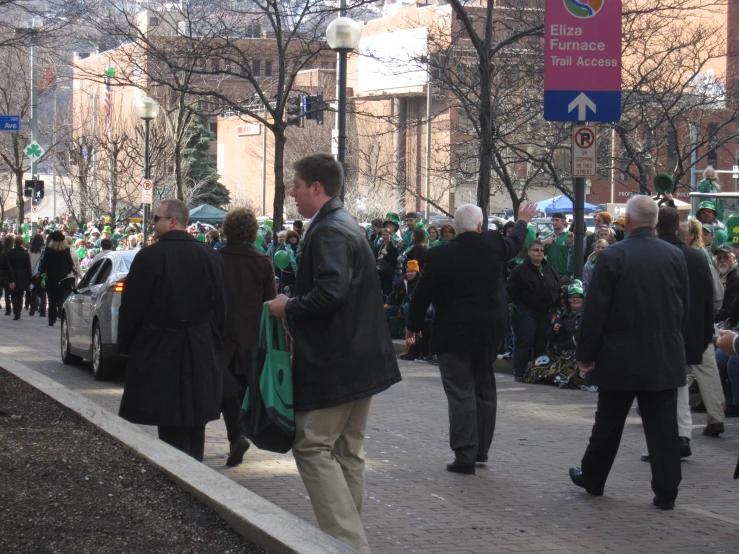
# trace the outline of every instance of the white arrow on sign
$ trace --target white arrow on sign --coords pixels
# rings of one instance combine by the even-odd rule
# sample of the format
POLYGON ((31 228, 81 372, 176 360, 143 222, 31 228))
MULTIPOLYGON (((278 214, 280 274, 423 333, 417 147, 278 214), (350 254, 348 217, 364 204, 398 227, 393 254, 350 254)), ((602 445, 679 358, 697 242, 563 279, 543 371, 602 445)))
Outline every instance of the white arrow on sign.
POLYGON ((597 113, 596 106, 590 98, 584 93, 580 93, 568 106, 568 113, 573 111, 576 107, 578 110, 578 121, 586 121, 587 117, 586 108, 589 108, 594 114, 597 113))

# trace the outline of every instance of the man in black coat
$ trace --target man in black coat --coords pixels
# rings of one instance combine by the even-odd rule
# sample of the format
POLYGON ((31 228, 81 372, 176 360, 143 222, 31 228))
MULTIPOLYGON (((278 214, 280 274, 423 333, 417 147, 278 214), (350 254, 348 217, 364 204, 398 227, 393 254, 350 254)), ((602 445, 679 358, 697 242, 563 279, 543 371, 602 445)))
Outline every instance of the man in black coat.
POLYGON ((432 327, 431 348, 437 354, 442 381, 449 404, 450 446, 455 453, 455 460, 446 466, 449 471, 474 475, 476 462, 486 463, 495 427, 497 400, 493 363, 507 330, 508 312, 504 276, 505 264, 520 251, 528 232, 527 226, 536 208, 530 202, 519 210, 519 220, 507 238, 496 231, 482 232, 482 211, 476 205, 466 204, 456 209, 454 226, 458 233, 454 240, 429 250, 426 256, 426 263, 411 301, 407 341, 412 344, 421 330, 428 307, 433 303, 435 311, 432 327))
POLYGON ((293 338, 293 376, 296 432, 293 454, 312 503, 320 528, 360 552, 369 553, 369 548, 361 521, 364 492, 364 466, 363 443, 371 397, 401 380, 393 347, 384 316, 380 283, 374 256, 364 233, 338 197, 343 183, 343 168, 329 154, 315 154, 297 161, 291 194, 301 215, 310 218, 298 257, 298 269, 293 298, 279 295, 269 303, 273 317, 287 316, 293 338))
POLYGON ((219 419, 222 399, 222 356, 226 316, 226 290, 222 255, 185 232, 190 212, 183 202, 171 199, 162 201, 153 218, 157 243, 138 252, 126 277, 119 315, 118 352, 128 356, 124 387, 119 416, 133 423, 158 426, 159 438, 200 461, 203 459, 205 427, 207 422, 219 419))
POLYGON ((592 384, 600 387, 595 422, 590 440, 582 461, 582 468, 570 468, 570 476, 574 483, 593 495, 602 495, 607 478, 617 453, 626 418, 635 398, 639 401, 653 476, 654 504, 664 509, 673 508, 681 477, 677 421, 677 388, 686 384, 686 360, 683 333, 687 326, 690 300, 687 264, 680 250, 657 237, 654 232, 658 214, 657 205, 651 198, 639 195, 629 200, 626 207, 626 239, 605 249, 599 254, 585 303, 577 351, 578 366, 592 384))
MULTIPOLYGON (((659 238, 675 246, 682 252, 687 264, 690 292, 690 304, 688 310, 688 324, 683 334, 687 364, 693 367, 702 392, 705 387, 707 393, 716 389, 721 392, 720 380, 714 354, 713 371, 716 374, 712 377, 709 372, 698 370, 709 368, 702 366, 705 353, 709 348, 713 354, 713 296, 712 277, 705 256, 698 250, 687 245, 678 235, 680 227, 679 213, 675 208, 667 207, 659 210, 657 229, 659 238)), ((692 425, 688 386, 678 388, 678 423, 681 457, 691 456, 690 444, 692 425)), ((719 412, 721 408, 718 396, 705 394, 704 403, 718 403, 719 412)))
POLYGON ((23 236, 19 235, 14 238, 14 247, 7 254, 12 270, 14 288, 11 294, 14 320, 20 320, 23 307, 23 298, 26 291, 29 290, 32 270, 30 264, 30 257, 24 246, 24 241, 23 236))

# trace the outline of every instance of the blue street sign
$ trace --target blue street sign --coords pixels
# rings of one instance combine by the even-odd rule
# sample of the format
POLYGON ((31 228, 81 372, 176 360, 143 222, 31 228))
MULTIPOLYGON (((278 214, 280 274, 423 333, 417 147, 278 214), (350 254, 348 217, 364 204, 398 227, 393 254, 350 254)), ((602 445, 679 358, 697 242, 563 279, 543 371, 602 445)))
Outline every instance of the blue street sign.
POLYGON ((619 121, 621 114, 621 91, 574 91, 544 90, 544 119, 548 121, 561 121, 614 122, 619 121))
POLYGON ((20 131, 21 127, 20 115, 0 115, 0 131, 20 131))

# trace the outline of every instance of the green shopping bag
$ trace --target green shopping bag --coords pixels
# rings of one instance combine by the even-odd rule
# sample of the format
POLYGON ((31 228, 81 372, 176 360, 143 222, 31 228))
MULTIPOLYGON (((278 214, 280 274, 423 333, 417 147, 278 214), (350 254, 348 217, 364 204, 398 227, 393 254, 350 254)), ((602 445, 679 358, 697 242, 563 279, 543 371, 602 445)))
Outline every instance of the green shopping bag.
POLYGON ((244 433, 258 448, 280 453, 286 453, 291 449, 295 435, 295 427, 292 371, 289 352, 286 347, 284 332, 281 322, 270 317, 268 304, 264 303, 260 328, 260 350, 265 362, 256 364, 247 373, 247 388, 242 406, 242 414, 239 422, 244 433))

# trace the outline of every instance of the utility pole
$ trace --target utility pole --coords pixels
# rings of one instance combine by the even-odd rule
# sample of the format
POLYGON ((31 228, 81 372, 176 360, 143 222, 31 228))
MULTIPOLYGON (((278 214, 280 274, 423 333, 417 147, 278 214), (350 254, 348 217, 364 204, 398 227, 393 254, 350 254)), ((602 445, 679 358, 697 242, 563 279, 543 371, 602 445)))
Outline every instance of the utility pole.
POLYGON ((431 162, 431 124, 432 102, 430 57, 427 53, 426 57, 427 75, 426 122, 426 150, 425 185, 426 191, 425 214, 425 218, 427 222, 429 221, 430 207, 430 182, 431 170, 430 166, 431 162))
MULTIPOLYGON (((342 185, 340 196, 343 204, 345 198, 346 178, 346 166, 345 162, 346 142, 346 84, 347 62, 347 52, 337 52, 337 68, 336 91, 337 104, 336 127, 338 142, 337 154, 336 159, 341 164, 344 176, 344 182, 342 185)), ((339 17, 345 17, 347 12, 346 0, 340 0, 339 13, 339 17)))

